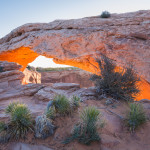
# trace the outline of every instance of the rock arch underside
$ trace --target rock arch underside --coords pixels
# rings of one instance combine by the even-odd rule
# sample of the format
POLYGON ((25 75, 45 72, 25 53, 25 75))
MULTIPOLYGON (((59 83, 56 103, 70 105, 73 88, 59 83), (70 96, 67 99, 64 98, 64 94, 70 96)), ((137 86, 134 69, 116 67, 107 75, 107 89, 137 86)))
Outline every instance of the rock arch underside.
POLYGON ((50 58, 54 58, 54 62, 61 64, 65 64, 81 68, 81 69, 95 73, 97 70, 95 66, 98 66, 94 59, 104 54, 105 54, 116 62, 118 66, 126 66, 129 62, 133 64, 135 69, 138 74, 142 79, 142 83, 140 83, 141 93, 137 99, 150 99, 150 56, 150 10, 145 11, 139 11, 131 13, 117 14, 112 14, 111 18, 104 19, 97 16, 89 17, 80 19, 62 20, 58 20, 48 23, 34 23, 26 24, 15 29, 10 33, 4 37, 0 39, 0 61, 4 61, 15 62, 22 65, 21 72, 25 69, 28 63, 32 62, 37 56, 42 55, 50 58))

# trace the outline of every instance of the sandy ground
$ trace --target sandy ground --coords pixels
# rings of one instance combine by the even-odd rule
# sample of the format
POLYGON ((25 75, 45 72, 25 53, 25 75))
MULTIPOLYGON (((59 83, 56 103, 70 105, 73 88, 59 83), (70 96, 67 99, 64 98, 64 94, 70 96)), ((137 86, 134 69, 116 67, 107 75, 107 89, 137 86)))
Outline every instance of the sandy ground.
MULTIPOLYGON (((18 140, 21 142, 31 144, 37 144, 46 146, 55 150, 150 150, 150 122, 148 122, 140 127, 134 134, 131 134, 124 125, 124 122, 117 116, 118 114, 121 116, 125 117, 128 108, 127 104, 126 104, 122 102, 114 104, 113 106, 111 105, 107 106, 103 104, 105 100, 97 101, 93 100, 89 100, 87 101, 81 104, 81 105, 78 110, 75 111, 72 115, 64 117, 57 117, 53 122, 53 123, 56 127, 56 129, 54 135, 44 140, 40 139, 36 139, 34 138, 34 134, 30 133, 28 135, 26 140, 18 140), (96 106, 102 113, 105 121, 105 117, 107 117, 105 126, 102 130, 98 130, 101 140, 100 142, 94 142, 90 145, 88 146, 81 144, 76 141, 74 141, 68 144, 62 144, 62 141, 68 136, 69 136, 73 127, 79 120, 79 112, 81 112, 85 107, 91 105, 92 105, 96 106), (114 121, 113 118, 118 119, 118 121, 114 121), (108 109, 114 113, 107 111, 108 109)), ((13 141, 6 144, 1 144, 0 146, 0 150, 7 150, 11 145, 13 141)), ((146 110, 148 116, 149 114, 150 116, 150 110, 149 106, 146 110)))

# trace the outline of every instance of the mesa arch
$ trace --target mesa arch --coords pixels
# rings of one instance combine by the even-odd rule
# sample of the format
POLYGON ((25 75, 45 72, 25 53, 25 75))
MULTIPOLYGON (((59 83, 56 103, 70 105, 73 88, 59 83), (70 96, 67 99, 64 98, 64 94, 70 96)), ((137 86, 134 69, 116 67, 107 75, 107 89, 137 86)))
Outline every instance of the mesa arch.
POLYGON ((150 78, 150 22, 150 10, 145 11, 139 11, 131 13, 119 14, 112 14, 111 18, 105 19, 96 16, 79 19, 63 20, 57 20, 50 23, 40 23, 26 24, 15 29, 10 33, 1 39, 0 40, 0 61, 6 61, 4 60, 16 62, 23 66, 22 71, 26 68, 27 64, 33 61, 37 56, 42 55, 51 58, 53 58, 56 63, 64 64, 74 66, 95 73, 96 71, 94 58, 99 57, 102 53, 113 59, 120 66, 126 66, 127 63, 131 62, 134 66, 139 76, 141 76, 143 80, 141 86, 142 91, 140 99, 145 98, 150 99, 150 84, 149 86, 150 78))

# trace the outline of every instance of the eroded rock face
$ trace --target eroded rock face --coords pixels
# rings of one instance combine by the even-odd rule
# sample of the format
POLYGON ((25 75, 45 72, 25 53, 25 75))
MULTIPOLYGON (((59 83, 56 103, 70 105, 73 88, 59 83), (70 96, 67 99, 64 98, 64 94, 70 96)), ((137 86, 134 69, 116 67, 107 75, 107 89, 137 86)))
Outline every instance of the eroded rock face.
MULTIPOLYGON (((80 19, 64 20, 57 20, 53 22, 49 23, 44 23, 26 24, 22 26, 17 28, 0 40, 0 60, 7 60, 7 58, 3 59, 4 57, 4 53, 9 51, 11 52, 14 50, 20 51, 24 51, 34 50, 30 52, 26 55, 21 56, 24 58, 29 58, 29 55, 33 58, 38 56, 39 54, 54 58, 55 62, 72 65, 95 73, 94 58, 100 56, 101 53, 106 54, 117 62, 119 66, 125 65, 131 61, 136 68, 139 75, 141 75, 148 81, 150 81, 149 67, 150 65, 149 59, 150 57, 150 19, 150 11, 148 10, 146 11, 139 11, 131 13, 119 14, 112 14, 112 17, 107 19, 100 18, 99 16, 89 17, 80 19), (33 54, 31 55, 29 53, 33 54)), ((19 61, 24 67, 27 63, 19 61)), ((16 62, 17 62, 17 58, 14 58, 16 62)), ((31 61, 31 59, 27 59, 29 60, 24 61, 31 61)))
POLYGON ((12 62, 10 63, 6 61, 0 61, 0 89, 4 91, 8 89, 9 88, 11 88, 16 89, 20 87, 22 80, 24 76, 24 74, 20 71, 19 70, 21 67, 21 65, 17 65, 17 64, 12 62))
POLYGON ((0 62, 0 101, 3 100, 11 99, 23 96, 32 96, 45 86, 41 85, 42 84, 32 84, 22 85, 22 81, 25 75, 20 71, 19 70, 21 67, 21 65, 19 65, 13 62, 1 61, 0 62))
POLYGON ((38 71, 29 70, 26 68, 23 72, 25 76, 23 79, 22 83, 24 84, 33 83, 41 83, 41 73, 37 72, 38 71))
POLYGON ((150 83, 150 60, 149 62, 150 54, 150 10, 146 11, 139 11, 131 13, 119 14, 112 14, 110 18, 105 19, 98 16, 84 18, 80 19, 64 20, 57 20, 50 23, 44 23, 26 24, 17 28, 0 40, 0 60, 5 61, 5 60, 10 61, 16 62, 23 66, 22 71, 26 68, 27 64, 31 62, 40 55, 43 55, 47 57, 54 58, 55 63, 60 63, 69 65, 77 67, 94 73, 97 72, 97 64, 94 59, 98 57, 102 54, 105 54, 109 57, 113 59, 120 66, 125 66, 129 63, 133 64, 138 74, 143 78, 141 89, 142 93, 140 98, 136 98, 139 100, 145 98, 150 99, 149 93, 150 89, 149 81, 150 83))
POLYGON ((55 71, 45 72, 41 72, 41 82, 42 84, 49 83, 57 83, 61 82, 68 83, 76 83, 80 84, 80 87, 89 87, 94 86, 93 82, 89 80, 91 76, 91 73, 83 70, 66 70, 62 71, 55 71))

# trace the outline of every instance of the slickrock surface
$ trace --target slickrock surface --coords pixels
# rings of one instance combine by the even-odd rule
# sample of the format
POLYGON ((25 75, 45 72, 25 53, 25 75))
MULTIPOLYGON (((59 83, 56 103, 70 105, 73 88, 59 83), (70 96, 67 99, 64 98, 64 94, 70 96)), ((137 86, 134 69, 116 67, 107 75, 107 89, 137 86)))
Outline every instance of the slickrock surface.
POLYGON ((95 99, 97 98, 96 93, 96 91, 94 87, 84 88, 80 88, 80 85, 79 84, 71 83, 56 83, 54 84, 53 84, 49 86, 48 85, 45 87, 39 90, 34 96, 36 99, 43 101, 48 101, 53 100, 54 96, 57 94, 59 94, 66 95, 68 98, 73 96, 74 95, 80 97, 82 101, 90 99, 95 99))

